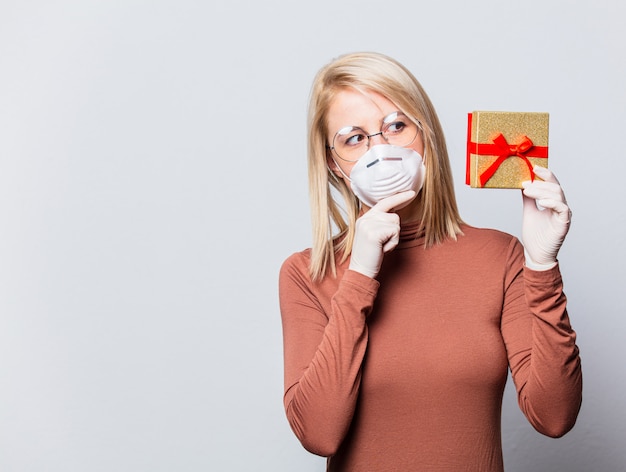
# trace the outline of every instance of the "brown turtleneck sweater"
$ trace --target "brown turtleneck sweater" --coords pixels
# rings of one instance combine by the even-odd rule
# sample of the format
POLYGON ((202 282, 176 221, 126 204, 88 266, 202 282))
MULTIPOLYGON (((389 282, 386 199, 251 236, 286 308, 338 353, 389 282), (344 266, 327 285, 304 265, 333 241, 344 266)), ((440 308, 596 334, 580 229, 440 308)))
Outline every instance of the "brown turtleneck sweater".
POLYGON ((347 269, 349 261, 338 267, 337 278, 330 276, 315 284, 308 275, 309 249, 292 255, 282 265, 279 282, 284 341, 285 408, 291 428, 308 451, 328 457, 328 471, 462 471, 499 472, 503 470, 500 427, 502 395, 510 367, 522 411, 537 430, 549 436, 562 436, 574 426, 581 402, 582 376, 575 333, 570 326, 559 268, 538 272, 524 267, 523 249, 517 238, 501 232, 464 226, 464 236, 424 250, 423 238, 414 237, 415 227, 404 228, 400 245, 385 257, 377 281, 347 269))

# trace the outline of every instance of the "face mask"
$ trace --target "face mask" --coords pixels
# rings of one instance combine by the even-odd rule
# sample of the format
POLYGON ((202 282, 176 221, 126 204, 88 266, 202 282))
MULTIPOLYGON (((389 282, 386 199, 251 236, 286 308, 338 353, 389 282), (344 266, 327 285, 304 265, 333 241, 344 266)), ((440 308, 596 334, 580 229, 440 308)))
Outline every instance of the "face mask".
POLYGON ((352 190, 359 200, 367 206, 372 207, 379 201, 402 191, 413 190, 418 194, 424 184, 425 170, 422 156, 412 149, 384 144, 371 147, 359 160, 352 169, 349 177, 341 171, 344 176, 350 181, 352 190))

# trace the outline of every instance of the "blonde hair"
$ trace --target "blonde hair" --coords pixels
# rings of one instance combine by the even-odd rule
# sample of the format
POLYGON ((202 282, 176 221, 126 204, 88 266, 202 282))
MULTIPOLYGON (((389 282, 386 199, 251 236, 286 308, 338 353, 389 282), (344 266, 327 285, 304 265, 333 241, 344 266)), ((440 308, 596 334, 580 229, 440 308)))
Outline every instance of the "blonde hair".
POLYGON ((321 69, 316 76, 312 86, 308 114, 308 162, 310 201, 312 213, 313 238, 310 271, 313 280, 319 280, 330 272, 336 276, 336 257, 340 254, 340 262, 345 261, 350 254, 354 237, 356 220, 359 215, 359 202, 343 179, 337 177, 328 166, 327 120, 330 106, 338 92, 347 88, 376 92, 390 100, 405 114, 420 126, 423 138, 426 173, 424 185, 417 198, 421 199, 420 209, 422 217, 420 230, 425 234, 425 247, 429 247, 448 238, 456 239, 457 235, 462 233, 460 226, 462 222, 457 207, 444 133, 432 103, 415 77, 402 64, 387 56, 378 53, 362 52, 340 56, 321 69), (334 197, 333 187, 346 203, 343 209, 334 197))

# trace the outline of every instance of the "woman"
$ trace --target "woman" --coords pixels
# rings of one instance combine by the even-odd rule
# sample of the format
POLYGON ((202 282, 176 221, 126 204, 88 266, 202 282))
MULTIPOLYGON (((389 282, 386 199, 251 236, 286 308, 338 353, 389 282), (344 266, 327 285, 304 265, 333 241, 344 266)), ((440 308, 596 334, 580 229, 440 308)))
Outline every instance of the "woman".
POLYGON ((458 213, 443 132, 432 104, 413 75, 397 61, 379 54, 359 53, 342 56, 321 69, 314 82, 309 109, 309 174, 314 236, 312 248, 289 256, 280 271, 280 304, 283 326, 285 366, 285 409, 291 427, 307 451, 328 457, 327 471, 503 471, 500 427, 502 398, 509 367, 516 387, 521 410, 540 433, 557 438, 573 428, 581 403, 582 377, 576 339, 568 318, 557 254, 569 227, 570 212, 557 179, 546 169, 534 169, 541 180, 523 183, 523 246, 515 237, 495 230, 474 228, 464 223, 458 213), (344 208, 334 199, 340 195, 344 208))

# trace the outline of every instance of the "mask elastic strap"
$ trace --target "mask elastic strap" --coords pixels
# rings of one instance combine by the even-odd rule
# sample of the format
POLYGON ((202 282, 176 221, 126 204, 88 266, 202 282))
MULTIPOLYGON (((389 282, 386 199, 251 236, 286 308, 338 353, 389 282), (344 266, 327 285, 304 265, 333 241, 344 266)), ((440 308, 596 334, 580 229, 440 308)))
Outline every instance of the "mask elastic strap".
MULTIPOLYGON (((350 182, 352 182, 348 175, 347 175, 337 163, 335 159, 331 155, 331 158, 335 164, 336 166, 344 177, 346 179, 350 182)), ((327 164, 327 168, 328 168, 330 172, 334 174, 334 172, 327 164)))

